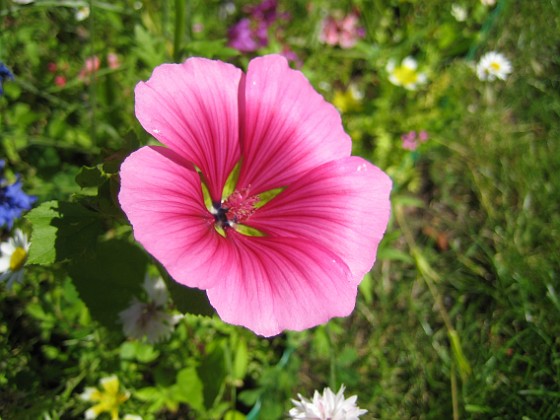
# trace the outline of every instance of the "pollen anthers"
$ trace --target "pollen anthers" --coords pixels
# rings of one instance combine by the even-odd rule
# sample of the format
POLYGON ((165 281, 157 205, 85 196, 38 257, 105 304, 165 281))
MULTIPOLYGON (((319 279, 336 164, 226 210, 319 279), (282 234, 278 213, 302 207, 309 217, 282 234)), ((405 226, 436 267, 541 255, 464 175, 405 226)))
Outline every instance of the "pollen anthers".
POLYGON ((223 229, 233 227, 247 220, 256 210, 256 205, 260 200, 258 195, 249 196, 249 189, 248 187, 241 190, 236 190, 228 197, 220 203, 213 203, 211 211, 214 217, 215 222, 218 227, 223 229))

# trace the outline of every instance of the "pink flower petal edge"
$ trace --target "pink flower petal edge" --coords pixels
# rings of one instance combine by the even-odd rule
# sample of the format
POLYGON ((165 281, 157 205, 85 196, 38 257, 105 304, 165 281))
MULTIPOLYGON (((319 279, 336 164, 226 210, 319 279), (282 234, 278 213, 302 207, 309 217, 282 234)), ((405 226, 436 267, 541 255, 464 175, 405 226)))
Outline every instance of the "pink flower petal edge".
POLYGON ((391 180, 383 171, 359 157, 347 157, 324 164, 310 171, 287 187, 287 189, 263 207, 248 221, 249 225, 272 236, 289 236, 297 238, 306 238, 331 250, 347 264, 353 275, 353 282, 358 285, 363 277, 373 266, 378 245, 382 238, 390 216, 390 201, 384 198, 389 196, 392 184, 391 180))

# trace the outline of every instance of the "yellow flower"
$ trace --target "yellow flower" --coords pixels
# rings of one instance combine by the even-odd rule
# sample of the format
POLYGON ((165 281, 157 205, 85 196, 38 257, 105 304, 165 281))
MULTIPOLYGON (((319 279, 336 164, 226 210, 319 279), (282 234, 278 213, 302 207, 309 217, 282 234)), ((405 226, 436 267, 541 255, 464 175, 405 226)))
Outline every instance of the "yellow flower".
POLYGON ((81 400, 97 403, 85 412, 85 419, 94 419, 102 413, 106 412, 110 414, 112 420, 117 420, 119 417, 118 413, 119 405, 126 401, 130 395, 127 391, 120 392, 119 389, 120 385, 117 376, 114 375, 107 377, 100 379, 101 390, 91 387, 86 387, 84 391, 80 396, 81 400))
POLYGON ((417 89, 418 85, 425 83, 427 79, 425 74, 418 71, 417 68, 417 62, 411 57, 406 57, 398 67, 394 60, 390 60, 387 65, 386 69, 389 74, 389 80, 395 85, 404 87, 405 89, 412 90, 417 89))
POLYGON ((363 98, 363 94, 356 86, 352 84, 349 88, 344 91, 336 90, 333 97, 332 102, 339 111, 343 113, 360 110, 361 106, 361 102, 363 98))

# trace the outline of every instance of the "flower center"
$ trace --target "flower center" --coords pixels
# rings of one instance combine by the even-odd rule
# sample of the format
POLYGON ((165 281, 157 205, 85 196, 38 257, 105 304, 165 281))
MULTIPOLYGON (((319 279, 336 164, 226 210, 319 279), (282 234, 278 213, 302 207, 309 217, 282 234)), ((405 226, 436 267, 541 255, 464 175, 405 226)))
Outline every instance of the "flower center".
POLYGON ((499 71, 501 67, 500 64, 500 63, 494 61, 490 63, 490 68, 495 71, 499 71))
POLYGON ((402 85, 407 85, 416 83, 418 78, 417 74, 415 70, 405 66, 400 66, 394 69, 394 75, 396 79, 400 81, 402 85))
POLYGON ((248 219, 256 210, 256 205, 260 200, 258 195, 250 196, 247 188, 240 191, 236 190, 225 200, 220 203, 213 203, 211 213, 213 214, 216 226, 223 229, 234 227, 238 224, 242 223, 248 219))
POLYGON ((25 262, 27 257, 27 253, 24 248, 20 247, 17 247, 12 254, 10 258, 9 268, 11 272, 19 271, 23 266, 25 262))

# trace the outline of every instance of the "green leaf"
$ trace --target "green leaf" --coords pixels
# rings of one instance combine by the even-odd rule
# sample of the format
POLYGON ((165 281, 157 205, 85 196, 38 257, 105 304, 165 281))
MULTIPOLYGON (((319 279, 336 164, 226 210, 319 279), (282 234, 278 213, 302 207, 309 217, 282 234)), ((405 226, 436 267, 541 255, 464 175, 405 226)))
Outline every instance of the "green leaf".
POLYGON ((224 420, 245 420, 246 418, 247 417, 243 414, 235 410, 231 410, 227 412, 226 412, 224 416, 224 420))
POLYGON ((212 316, 216 312, 210 304, 205 291, 198 289, 185 286, 178 283, 171 278, 165 269, 161 264, 157 264, 157 266, 161 276, 166 283, 169 293, 173 300, 177 309, 183 313, 188 313, 198 315, 212 316))
POLYGON ((226 47, 227 39, 220 39, 218 40, 197 40, 189 42, 186 46, 186 49, 190 55, 195 55, 213 58, 228 59, 239 55, 238 51, 232 48, 226 47))
POLYGON ((472 372, 472 370, 468 361, 463 352, 460 340, 459 335, 456 330, 452 330, 447 332, 451 343, 451 347, 453 352, 454 358, 457 363, 462 380, 465 381, 472 372))
POLYGON ((246 340, 241 336, 238 341, 235 353, 233 364, 233 375, 234 379, 240 380, 244 378, 246 374, 249 360, 249 358, 246 340))
POLYGON ((187 404, 196 410, 200 411, 204 411, 204 401, 203 384, 200 379, 196 370, 193 366, 180 370, 177 376, 177 391, 176 396, 178 400, 187 404))
POLYGON ((94 251, 97 241, 97 237, 103 233, 101 221, 97 214, 87 209, 78 203, 50 201, 42 204, 28 213, 26 217, 33 227, 33 231, 28 263, 33 264, 47 265, 86 255, 94 251))
POLYGON ((221 342, 213 342, 208 348, 208 352, 202 360, 197 369, 198 374, 204 385, 204 401, 206 408, 211 409, 218 397, 222 392, 225 384, 226 375, 227 377, 226 366, 225 353, 221 342))
POLYGON ((83 188, 92 187, 96 187, 100 185, 105 181, 106 177, 101 170, 97 167, 91 167, 83 166, 80 170, 76 177, 76 181, 79 186, 83 188))
POLYGON ((259 388, 255 389, 251 389, 242 391, 238 396, 238 400, 242 402, 243 404, 247 406, 251 406, 255 405, 263 393, 263 389, 259 388))
POLYGON ((358 287, 360 292, 364 298, 366 304, 371 305, 373 301, 373 281, 371 273, 366 273, 366 274, 363 279, 360 283, 358 287))
POLYGON ((126 360, 136 360, 143 363, 149 363, 153 361, 158 357, 160 353, 150 344, 144 343, 137 341, 125 341, 121 346, 120 351, 120 355, 121 359, 126 360))
POLYGON ((381 261, 384 260, 399 261, 410 264, 414 263, 414 259, 409 254, 395 248, 384 248, 379 250, 377 256, 377 260, 381 261))
POLYGON ((88 307, 92 316, 109 328, 120 328, 118 322, 118 313, 128 307, 132 297, 141 293, 141 284, 145 276, 148 260, 145 254, 137 247, 125 241, 115 239, 99 243, 93 255, 83 258, 72 260, 68 270, 82 299, 88 307))

